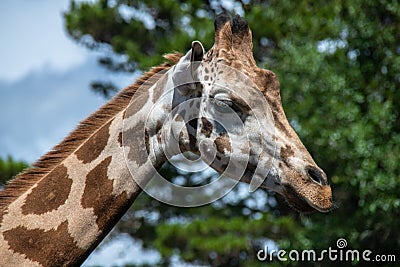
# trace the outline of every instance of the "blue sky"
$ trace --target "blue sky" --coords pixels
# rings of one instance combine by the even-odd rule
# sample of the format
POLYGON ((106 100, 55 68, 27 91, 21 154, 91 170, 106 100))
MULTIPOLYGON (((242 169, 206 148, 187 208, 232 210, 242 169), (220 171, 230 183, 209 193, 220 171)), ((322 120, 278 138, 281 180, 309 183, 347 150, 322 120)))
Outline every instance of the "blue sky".
POLYGON ((69 0, 38 0, 32 1, 26 0, 0 1, 0 32, 2 37, 0 47, 0 158, 10 155, 17 159, 31 163, 55 145, 73 129, 77 123, 94 111, 106 101, 102 97, 94 94, 89 88, 90 82, 96 79, 106 79, 115 81, 121 88, 133 81, 133 77, 112 74, 98 66, 96 52, 89 51, 71 40, 66 34, 62 18, 62 12, 68 8, 69 0))

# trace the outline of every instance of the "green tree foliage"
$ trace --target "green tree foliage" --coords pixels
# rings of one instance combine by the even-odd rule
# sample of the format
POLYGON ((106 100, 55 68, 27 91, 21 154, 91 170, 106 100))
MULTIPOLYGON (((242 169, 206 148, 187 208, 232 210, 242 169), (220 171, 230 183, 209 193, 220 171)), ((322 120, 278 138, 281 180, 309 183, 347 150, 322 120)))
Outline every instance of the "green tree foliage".
MULTIPOLYGON (((201 40, 209 49, 213 42, 213 19, 216 13, 226 10, 242 13, 248 21, 253 33, 254 55, 260 65, 276 72, 280 80, 284 108, 288 118, 313 156, 330 178, 337 209, 328 214, 299 215, 289 210, 276 194, 259 190, 252 194, 243 194, 242 185, 224 198, 210 205, 193 209, 181 209, 167 206, 142 195, 119 225, 119 229, 143 241, 144 246, 158 249, 166 266, 171 255, 178 255, 185 261, 200 264, 235 266, 256 266, 266 264, 256 261, 255 252, 268 240, 273 240, 278 247, 285 249, 325 249, 335 247, 337 238, 346 238, 350 249, 370 249, 376 254, 396 254, 400 246, 400 228, 398 224, 400 205, 400 121, 399 117, 400 107, 400 4, 396 1, 383 0, 325 1, 274 1, 234 1, 229 4, 225 1, 112 1, 100 0, 88 3, 72 3, 65 17, 67 30, 73 38, 91 48, 107 47, 120 57, 105 54, 100 63, 115 71, 143 70, 162 61, 161 55, 173 51, 186 51, 194 39, 201 40)), ((166 167, 163 172, 173 180, 177 177, 186 177, 185 184, 193 184, 194 176, 166 167)), ((341 263, 325 261, 323 266, 334 266, 341 263)), ((292 266, 296 262, 286 262, 292 266)))
POLYGON ((0 186, 4 186, 6 182, 23 170, 29 166, 24 162, 20 161, 16 161, 10 156, 9 155, 6 159, 0 158, 0 186))

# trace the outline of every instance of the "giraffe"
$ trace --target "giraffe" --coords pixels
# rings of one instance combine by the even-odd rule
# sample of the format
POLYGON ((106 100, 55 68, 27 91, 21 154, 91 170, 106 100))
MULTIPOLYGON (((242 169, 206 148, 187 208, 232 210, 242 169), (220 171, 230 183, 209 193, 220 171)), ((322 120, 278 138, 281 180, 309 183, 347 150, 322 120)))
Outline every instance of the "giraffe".
POLYGON ((234 161, 233 168, 226 173, 235 179, 252 184, 252 176, 258 176, 257 185, 281 193, 292 207, 302 212, 317 210, 325 213, 332 208, 332 193, 326 176, 314 161, 287 120, 281 104, 279 82, 274 72, 257 67, 252 54, 252 35, 246 21, 239 16, 232 18, 224 13, 215 18, 215 44, 206 54, 200 42, 194 41, 190 50, 184 55, 175 53, 166 55, 167 62, 149 71, 78 125, 76 129, 57 146, 37 161, 32 168, 25 171, 12 180, 0 194, 0 266, 75 266, 82 263, 124 214, 156 172, 171 155, 187 152, 198 154, 213 168, 221 173, 229 169, 227 161, 234 161), (255 123, 257 114, 263 113, 258 106, 262 98, 270 107, 270 116, 260 116, 261 124, 255 123), (229 110, 234 110, 240 126, 229 124, 229 110), (273 129, 254 130, 259 126, 271 125, 273 129), (215 119, 216 113, 221 115, 222 125, 215 119), (242 143, 241 137, 245 132, 248 140, 242 143), (184 113, 199 113, 191 118, 184 113), (237 166, 242 166, 243 170, 238 175, 237 166))

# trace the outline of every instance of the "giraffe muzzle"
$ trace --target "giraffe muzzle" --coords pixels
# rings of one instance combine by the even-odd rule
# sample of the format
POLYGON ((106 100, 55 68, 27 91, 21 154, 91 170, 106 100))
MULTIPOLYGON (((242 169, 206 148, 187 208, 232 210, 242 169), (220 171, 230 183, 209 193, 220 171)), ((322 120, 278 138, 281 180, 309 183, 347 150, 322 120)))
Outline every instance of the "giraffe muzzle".
POLYGON ((309 213, 314 211, 327 212, 331 211, 333 207, 331 187, 328 185, 324 185, 310 184, 308 189, 302 190, 296 189, 290 185, 284 185, 284 189, 282 194, 290 206, 296 210, 303 213, 309 213))

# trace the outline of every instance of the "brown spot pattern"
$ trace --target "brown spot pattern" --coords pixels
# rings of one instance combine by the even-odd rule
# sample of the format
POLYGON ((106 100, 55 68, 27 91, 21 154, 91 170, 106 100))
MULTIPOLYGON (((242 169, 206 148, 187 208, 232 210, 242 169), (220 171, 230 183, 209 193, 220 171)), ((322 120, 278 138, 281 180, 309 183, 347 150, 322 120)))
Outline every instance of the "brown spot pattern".
POLYGON ((292 148, 290 147, 292 146, 287 145, 286 146, 282 146, 280 150, 280 156, 283 162, 286 162, 284 163, 288 164, 288 161, 290 157, 294 156, 294 152, 292 148))
POLYGON ((156 126, 156 132, 158 132, 162 129, 163 125, 163 121, 162 120, 158 120, 156 126))
POLYGON ((282 110, 282 113, 280 113, 275 110, 273 110, 274 121, 275 123, 275 127, 288 137, 291 138, 293 137, 292 130, 291 132, 291 127, 287 121, 287 120, 282 110))
POLYGON ((176 118, 175 116, 175 121, 178 122, 182 122, 183 121, 183 117, 179 114, 177 114, 176 118))
POLYGON ((91 137, 80 147, 76 153, 77 158, 83 162, 84 164, 89 163, 97 158, 101 153, 104 149, 107 144, 109 137, 109 128, 111 124, 112 121, 109 121, 109 122, 100 128, 98 132, 91 137))
POLYGON ((109 179, 107 173, 108 167, 111 161, 111 156, 105 159, 98 165, 92 170, 91 170, 87 176, 84 192, 81 203, 84 208, 93 208, 94 212, 97 217, 96 222, 101 230, 111 221, 114 221, 113 217, 117 214, 119 214, 119 209, 125 206, 123 202, 128 202, 127 196, 125 192, 117 196, 112 195, 113 187, 113 181, 109 179))
POLYGON ((44 266, 68 266, 76 264, 80 257, 85 251, 76 246, 75 242, 68 232, 68 223, 65 221, 55 229, 47 231, 36 229, 29 230, 24 227, 18 227, 4 232, 3 234, 10 247, 15 253, 19 253, 25 255, 29 259, 37 262, 44 266))
MULTIPOLYGON (((37 183, 43 178, 43 174, 47 173, 53 169, 78 148, 96 131, 101 127, 109 120, 114 118, 121 110, 125 110, 129 104, 132 97, 139 88, 146 90, 155 82, 151 79, 155 74, 168 71, 172 66, 178 62, 182 55, 179 53, 165 55, 164 58, 168 61, 161 65, 152 68, 137 79, 135 83, 122 90, 110 101, 79 124, 77 128, 73 131, 59 144, 46 154, 30 168, 19 174, 16 178, 9 182, 5 188, 0 191, 0 210, 4 211, 10 203, 14 201, 23 193, 37 183)), ((0 212, 1 217, 3 212, 0 212)))
MULTIPOLYGON (((148 143, 148 139, 146 140, 146 135, 144 127, 144 123, 143 121, 139 121, 133 128, 128 131, 124 132, 124 145, 129 147, 130 149, 128 155, 128 159, 130 160, 134 160, 138 165, 142 165, 143 164, 147 161, 148 155, 146 148, 146 142, 148 143)), ((149 137, 147 134, 147 138, 149 137)))
POLYGON ((97 221, 101 217, 102 213, 106 213, 107 205, 110 200, 113 187, 113 180, 108 179, 107 170, 112 158, 113 157, 109 156, 93 169, 89 172, 86 179, 86 183, 81 203, 84 208, 93 208, 94 212, 97 217, 97 221))
POLYGON ((145 144, 147 155, 151 154, 150 153, 150 148, 149 135, 147 130, 145 130, 145 144))
POLYGON ((164 76, 163 74, 157 83, 157 84, 153 92, 153 96, 152 99, 153 103, 156 103, 159 99, 163 93, 166 86, 166 84, 168 80, 168 75, 164 74, 164 76))
POLYGON ((137 91, 133 97, 132 96, 133 102, 130 103, 127 109, 125 114, 125 118, 128 118, 135 114, 140 110, 141 110, 148 100, 149 96, 149 90, 148 90, 144 88, 142 89, 137 91))
POLYGON ((222 135, 217 137, 214 142, 216 146, 218 152, 222 153, 223 154, 225 153, 225 149, 230 152, 232 152, 232 149, 229 136, 227 135, 222 135))
POLYGON ((22 212, 24 215, 29 214, 42 214, 56 209, 63 204, 64 204, 67 199, 71 189, 72 181, 68 176, 66 166, 60 165, 57 167, 43 178, 27 197, 25 203, 22 207, 22 212))
POLYGON ((118 137, 118 142, 120 147, 122 147, 123 146, 122 141, 122 132, 123 131, 119 132, 118 137))
POLYGON ((201 118, 202 124, 201 133, 205 135, 208 139, 210 137, 213 129, 212 123, 205 118, 203 117, 201 118))

